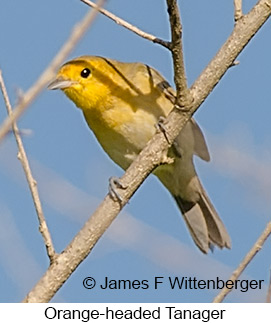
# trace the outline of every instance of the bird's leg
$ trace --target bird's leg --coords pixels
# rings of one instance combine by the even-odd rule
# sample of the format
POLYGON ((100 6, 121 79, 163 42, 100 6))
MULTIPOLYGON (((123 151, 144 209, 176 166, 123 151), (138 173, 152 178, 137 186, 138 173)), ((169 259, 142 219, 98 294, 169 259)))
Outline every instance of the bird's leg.
MULTIPOLYGON (((168 144, 170 144, 169 140, 167 136, 166 128, 165 127, 164 122, 166 118, 164 116, 160 116, 157 125, 156 123, 156 128, 164 134, 166 141, 167 139, 168 144)), ((174 162, 174 158, 169 157, 167 153, 166 152, 163 156, 161 163, 162 164, 172 164, 174 162)))
POLYGON ((114 176, 109 178, 109 193, 110 197, 114 200, 116 200, 120 203, 122 203, 123 199, 122 198, 116 190, 116 188, 126 189, 127 187, 123 185, 120 181, 118 177, 117 177, 114 176))

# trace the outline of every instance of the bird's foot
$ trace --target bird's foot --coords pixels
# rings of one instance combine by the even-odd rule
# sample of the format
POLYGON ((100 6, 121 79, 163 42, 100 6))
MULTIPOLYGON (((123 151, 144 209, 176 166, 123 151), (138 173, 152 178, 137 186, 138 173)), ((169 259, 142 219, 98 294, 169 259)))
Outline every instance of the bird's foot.
POLYGON ((166 118, 162 116, 160 116, 157 125, 156 123, 156 128, 164 134, 165 138, 169 144, 169 141, 166 130, 165 125, 164 123, 166 118))
POLYGON ((116 200, 120 203, 122 203, 123 200, 119 193, 118 193, 116 189, 118 188, 122 189, 126 189, 127 187, 123 185, 120 181, 118 177, 114 177, 114 176, 109 178, 109 193, 110 197, 114 200, 116 200))

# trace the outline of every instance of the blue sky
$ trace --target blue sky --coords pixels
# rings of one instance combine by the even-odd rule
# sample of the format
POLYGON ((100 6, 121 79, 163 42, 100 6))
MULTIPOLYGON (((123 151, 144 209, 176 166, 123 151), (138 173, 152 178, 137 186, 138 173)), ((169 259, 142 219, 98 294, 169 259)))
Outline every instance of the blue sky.
MULTIPOLYGON (((106 275, 112 279, 148 280, 153 282, 154 276, 183 276, 211 279, 217 276, 227 279, 254 243, 270 219, 271 209, 270 195, 271 187, 270 72, 271 68, 270 22, 269 20, 238 58, 239 64, 229 70, 222 80, 195 115, 205 134, 212 160, 209 164, 195 159, 198 172, 210 197, 228 229, 232 239, 232 250, 216 250, 206 256, 201 254, 194 245, 171 197, 153 176, 149 177, 95 247, 93 251, 52 300, 58 302, 210 302, 218 291, 172 290, 165 285, 158 290, 151 288, 144 290, 85 290, 81 283, 86 276, 92 276, 101 284, 106 275)), ((106 194, 109 176, 121 176, 122 170, 107 157, 86 125, 81 113, 62 93, 49 91, 45 89, 19 121, 19 127, 31 130, 32 134, 23 138, 33 171, 38 183, 44 211, 57 251, 61 252, 70 241, 106 194)), ((2 1, 0 15, 0 64, 12 104, 16 103, 16 93, 18 89, 25 91, 32 85, 68 37, 75 23, 81 19, 89 8, 78 0, 41 1, 27 0, 23 1, 2 1)), ((0 302, 19 302, 37 281, 49 265, 40 234, 33 205, 17 156, 17 150, 13 136, 9 134, 0 145, 0 302)), ((188 82, 191 85, 230 34, 233 27, 233 1, 203 1, 180 1, 183 30, 184 51, 188 82)), ((70 58, 82 55, 100 55, 127 62, 140 61, 155 67, 173 84, 172 62, 168 51, 137 36, 99 15, 92 27, 73 52, 70 58)), ((149 0, 110 0, 106 8, 142 29, 164 39, 169 39, 169 30, 165 1, 149 0)), ((242 279, 265 279, 264 289, 245 293, 232 292, 226 300, 230 302, 261 302, 265 300, 270 264, 270 239, 244 273, 242 279)), ((0 95, 0 121, 6 117, 3 100, 0 95)), ((243 5, 246 13, 256 1, 247 0, 243 5)))

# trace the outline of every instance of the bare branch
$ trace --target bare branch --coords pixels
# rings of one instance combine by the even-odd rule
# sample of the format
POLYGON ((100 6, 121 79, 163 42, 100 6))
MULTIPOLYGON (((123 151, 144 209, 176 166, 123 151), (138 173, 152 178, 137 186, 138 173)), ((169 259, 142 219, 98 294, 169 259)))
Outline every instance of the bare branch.
POLYGON ((171 40, 170 49, 172 54, 174 66, 174 83, 175 81, 177 95, 176 96, 176 105, 181 109, 186 108, 184 109, 189 109, 192 102, 192 98, 190 94, 187 86, 187 82, 185 72, 185 71, 182 42, 182 28, 179 10, 176 0, 167 0, 168 11, 171 29, 171 40))
POLYGON ((169 44, 168 42, 158 38, 151 34, 145 32, 141 30, 135 26, 129 23, 121 18, 118 17, 107 10, 100 8, 93 2, 89 0, 79 0, 82 2, 93 8, 97 9, 98 11, 107 17, 123 27, 146 39, 158 44, 159 44, 167 48, 169 48, 169 44))
MULTIPOLYGON (((199 106, 213 89, 230 66, 234 65, 235 60, 241 51, 261 27, 270 16, 271 12, 271 0, 260 0, 251 11, 240 20, 236 22, 233 32, 215 56, 192 86, 191 91, 193 92, 194 106, 199 106)), ((192 108, 193 112, 194 108, 192 108)))
POLYGON ((122 205, 117 201, 112 200, 108 194, 104 200, 89 219, 81 230, 73 240, 62 253, 58 256, 57 261, 53 263, 44 275, 24 300, 24 302, 46 302, 50 300, 78 266, 88 255, 99 239, 137 189, 154 168, 162 162, 170 144, 179 133, 184 125, 198 108, 228 69, 242 50, 271 14, 271 0, 260 0, 251 12, 235 25, 234 31, 225 44, 206 68, 192 87, 194 101, 189 112, 181 114, 175 109, 171 112, 165 122, 167 122, 167 141, 164 135, 159 132, 153 137, 124 174, 120 181, 126 189, 120 191, 123 200, 122 205))
MULTIPOLYGON (((233 273, 229 279, 230 280, 235 282, 242 273, 255 256, 261 249, 266 240, 271 234, 271 222, 269 222, 261 235, 248 253, 242 261, 238 267, 233 273)), ((224 287, 218 295, 214 298, 213 303, 219 303, 223 301, 223 300, 232 289, 228 289, 227 287, 224 287)))
POLYGON ((234 16, 234 20, 237 21, 243 16, 242 9, 242 0, 234 0, 234 10, 235 8, 234 16))
MULTIPOLYGON (((17 120, 31 103, 38 95, 48 83, 52 78, 55 74, 57 69, 71 52, 76 45, 82 37, 92 23, 95 18, 97 14, 97 10, 95 9, 86 14, 86 16, 74 27, 68 40, 62 47, 58 53, 33 85, 21 98, 19 104, 15 107, 11 116, 5 119, 0 128, 0 142, 8 132, 11 127, 13 122, 17 120)), ((106 0, 99 0, 97 6, 101 7, 106 0)))
MULTIPOLYGON (((20 134, 19 129, 14 121, 12 127, 17 144, 18 148, 18 157, 22 165, 28 184, 32 197, 36 211, 39 223, 39 229, 41 233, 46 247, 47 253, 51 263, 52 263, 55 258, 55 251, 49 230, 44 216, 40 199, 39 195, 36 181, 33 177, 29 163, 23 144, 20 134)), ((7 110, 9 116, 12 115, 12 110, 11 106, 5 85, 2 75, 2 71, 0 69, 0 85, 3 95, 7 110)))

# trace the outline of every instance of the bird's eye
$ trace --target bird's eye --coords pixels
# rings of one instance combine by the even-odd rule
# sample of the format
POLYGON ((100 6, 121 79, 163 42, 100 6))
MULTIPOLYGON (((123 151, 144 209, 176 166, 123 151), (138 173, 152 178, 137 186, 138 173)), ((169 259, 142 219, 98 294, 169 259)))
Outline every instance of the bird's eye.
POLYGON ((81 71, 81 75, 83 78, 87 78, 91 73, 90 69, 89 68, 85 68, 81 71))

